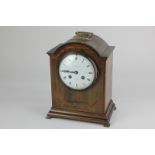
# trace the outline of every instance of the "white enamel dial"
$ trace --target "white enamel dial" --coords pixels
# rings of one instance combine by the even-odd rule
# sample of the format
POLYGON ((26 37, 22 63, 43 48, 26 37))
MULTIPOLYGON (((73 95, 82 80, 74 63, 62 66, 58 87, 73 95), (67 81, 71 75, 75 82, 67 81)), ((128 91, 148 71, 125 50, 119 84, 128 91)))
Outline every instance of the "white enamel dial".
POLYGON ((67 86, 73 89, 77 90, 81 90, 85 89, 91 85, 96 77, 96 71, 97 73, 96 66, 93 61, 80 54, 78 54, 74 53, 76 54, 71 54, 64 57, 60 63, 59 68, 59 74, 61 79, 64 83, 67 86))

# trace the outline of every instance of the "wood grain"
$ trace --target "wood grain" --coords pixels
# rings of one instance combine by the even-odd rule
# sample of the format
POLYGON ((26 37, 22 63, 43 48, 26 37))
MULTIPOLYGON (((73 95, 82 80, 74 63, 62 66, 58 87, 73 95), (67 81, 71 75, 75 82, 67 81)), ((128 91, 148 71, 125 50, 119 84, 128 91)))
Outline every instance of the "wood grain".
POLYGON ((110 125, 109 121, 112 113, 115 108, 115 104, 113 102, 111 98, 112 90, 112 52, 113 48, 104 43, 102 46, 100 45, 102 41, 96 40, 88 45, 80 42, 78 43, 71 40, 65 44, 62 44, 53 49, 48 52, 50 59, 51 83, 52 107, 47 115, 48 118, 55 117, 74 119, 104 124, 106 126, 110 125), (89 58, 96 64, 97 68, 97 77, 93 84, 89 88, 82 90, 74 90, 66 86, 61 80, 59 76, 59 65, 61 61, 65 56, 74 52, 81 54, 89 58), (109 51, 109 52, 102 51, 106 53, 106 57, 103 56, 104 54, 101 57, 101 48, 104 44, 109 51), (99 48, 100 53, 97 52, 99 48), (93 47, 90 45, 93 44, 93 47))

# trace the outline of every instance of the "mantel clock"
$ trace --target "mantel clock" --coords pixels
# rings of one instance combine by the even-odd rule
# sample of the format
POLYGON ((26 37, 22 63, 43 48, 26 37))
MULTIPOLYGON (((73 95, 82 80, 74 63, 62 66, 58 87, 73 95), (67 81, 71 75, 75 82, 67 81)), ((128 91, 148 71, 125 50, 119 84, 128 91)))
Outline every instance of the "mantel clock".
POLYGON ((53 117, 71 119, 75 120, 92 122, 97 123, 103 124, 105 126, 110 126, 110 118, 113 112, 116 108, 114 103, 112 99, 112 66, 113 52, 114 46, 109 46, 104 40, 97 36, 92 33, 86 32, 76 32, 74 37, 68 41, 64 43, 60 44, 49 51, 48 53, 50 60, 51 83, 52 107, 48 113, 46 118, 55 118, 53 117))

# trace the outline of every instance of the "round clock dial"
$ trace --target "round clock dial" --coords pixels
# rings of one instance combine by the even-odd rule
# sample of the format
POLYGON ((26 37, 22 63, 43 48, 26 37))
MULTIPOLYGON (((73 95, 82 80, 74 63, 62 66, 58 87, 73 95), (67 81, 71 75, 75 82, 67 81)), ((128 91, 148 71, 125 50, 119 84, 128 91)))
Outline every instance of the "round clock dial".
POLYGON ((93 82, 96 77, 97 69, 96 71, 96 66, 93 61, 80 54, 69 54, 71 55, 67 55, 60 63, 59 68, 59 74, 61 79, 64 83, 67 86, 73 89, 78 90, 82 90, 88 88, 93 82))

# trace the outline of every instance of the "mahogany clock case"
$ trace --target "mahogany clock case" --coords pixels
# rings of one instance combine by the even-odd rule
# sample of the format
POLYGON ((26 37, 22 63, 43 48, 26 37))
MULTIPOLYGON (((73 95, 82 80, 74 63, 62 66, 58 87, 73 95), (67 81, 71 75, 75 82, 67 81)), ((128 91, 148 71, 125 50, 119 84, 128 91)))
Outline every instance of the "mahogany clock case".
POLYGON ((110 118, 113 111, 116 107, 111 98, 112 90, 112 66, 113 52, 114 46, 109 46, 102 40, 96 36, 97 39, 91 40, 89 45, 89 41, 82 40, 76 39, 72 39, 65 43, 59 45, 53 49, 48 52, 50 60, 51 81, 52 97, 52 107, 48 113, 46 118, 51 118, 55 117, 72 119, 82 121, 86 121, 103 124, 105 126, 110 126, 110 118), (68 87, 64 84, 60 78, 59 73, 59 65, 62 59, 67 55, 73 53, 73 52, 79 54, 83 55, 88 58, 90 58, 95 64, 97 68, 97 74, 96 78, 91 86, 83 90, 75 90, 68 87), (99 44, 101 46, 95 46, 99 44))

